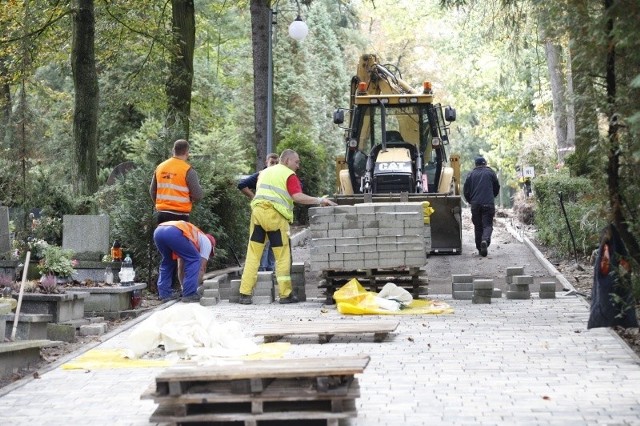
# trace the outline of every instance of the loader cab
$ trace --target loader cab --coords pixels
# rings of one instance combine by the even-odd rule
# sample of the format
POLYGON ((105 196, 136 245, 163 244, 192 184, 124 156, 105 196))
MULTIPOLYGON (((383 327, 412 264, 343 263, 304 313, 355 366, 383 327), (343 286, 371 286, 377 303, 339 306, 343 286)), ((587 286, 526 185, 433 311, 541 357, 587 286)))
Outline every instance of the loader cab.
POLYGON ((448 122, 455 120, 455 110, 448 108, 444 109, 438 104, 434 105, 430 102, 431 98, 420 95, 359 96, 351 110, 337 110, 334 114, 334 123, 343 124, 345 120, 345 111, 349 111, 348 126, 343 127, 346 131, 346 150, 345 161, 353 193, 371 193, 402 192, 417 193, 438 192, 443 169, 447 162, 448 122), (366 156, 366 166, 363 172, 362 166, 362 155, 366 156))

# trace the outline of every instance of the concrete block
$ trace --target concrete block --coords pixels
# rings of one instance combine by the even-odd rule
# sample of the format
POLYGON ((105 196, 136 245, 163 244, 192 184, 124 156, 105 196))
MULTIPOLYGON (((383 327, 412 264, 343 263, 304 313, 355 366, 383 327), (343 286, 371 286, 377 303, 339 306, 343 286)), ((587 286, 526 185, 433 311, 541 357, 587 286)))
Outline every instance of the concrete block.
POLYGON ((474 289, 474 296, 476 296, 491 297, 493 294, 493 289, 474 289))
POLYGON ((204 288, 203 294, 202 297, 213 298, 219 299, 220 297, 220 293, 219 289, 204 288))
POLYGON ((555 299, 556 297, 556 293, 554 292, 540 292, 539 294, 539 298, 542 299, 555 299))
MULTIPOLYGON (((18 316, 18 323, 16 326, 16 340, 33 340, 46 339, 47 333, 47 323, 52 322, 53 316, 49 314, 34 314, 20 313, 18 316)), ((5 334, 3 337, 10 338, 13 331, 15 313, 4 315, 4 320, 6 321, 5 334)))
POLYGON ((305 271, 305 262, 293 262, 291 266, 291 271, 292 273, 299 272, 304 273, 305 271))
POLYGON ((519 292, 530 291, 530 287, 529 284, 509 284, 507 287, 509 291, 514 291, 519 292))
POLYGON ((506 270, 506 274, 507 276, 524 275, 524 267, 507 267, 506 270))
POLYGON ((455 283, 473 283, 473 276, 470 274, 453 274, 452 277, 452 282, 455 283))
POLYGON ((517 275, 512 277, 512 280, 513 284, 519 284, 517 285, 524 284, 528 284, 530 285, 534 283, 533 278, 533 276, 529 275, 517 275))
POLYGON ((359 226, 355 228, 350 229, 346 228, 341 231, 343 239, 344 238, 357 238, 362 237, 364 236, 363 229, 365 229, 359 226))
POLYGON ((529 299, 531 298, 531 293, 528 291, 507 291, 506 298, 509 299, 516 300, 516 299, 520 300, 529 299))
POLYGON ((96 324, 82 325, 79 330, 79 334, 82 336, 86 336, 101 335, 106 333, 107 329, 107 323, 94 323, 96 324))
POLYGON ((200 305, 203 306, 212 306, 217 305, 219 301, 218 298, 212 297, 202 297, 200 300, 200 305))
POLYGON ((491 297, 489 296, 482 296, 474 294, 472 297, 472 303, 475 304, 491 304, 491 297))
POLYGON ((473 282, 473 289, 476 290, 488 290, 492 291, 494 287, 494 283, 493 279, 474 279, 473 282))
POLYGON ((473 291, 456 291, 452 293, 453 299, 460 300, 471 300, 473 296, 473 291))
POLYGON ((47 339, 54 341, 61 341, 70 343, 75 342, 76 338, 76 327, 70 324, 63 324, 47 323, 47 339))
POLYGON ((258 305, 263 304, 269 304, 273 303, 274 299, 273 297, 269 296, 256 296, 254 295, 252 299, 253 303, 254 304, 258 305))
POLYGON ((491 298, 502 298, 502 290, 498 288, 494 288, 492 294, 491 298))
POLYGON ((554 282, 541 282, 540 285, 540 292, 551 292, 555 293, 556 285, 556 283, 554 282))
POLYGON ((453 283, 452 284, 452 291, 473 291, 474 288, 473 283, 461 282, 455 282, 453 283))

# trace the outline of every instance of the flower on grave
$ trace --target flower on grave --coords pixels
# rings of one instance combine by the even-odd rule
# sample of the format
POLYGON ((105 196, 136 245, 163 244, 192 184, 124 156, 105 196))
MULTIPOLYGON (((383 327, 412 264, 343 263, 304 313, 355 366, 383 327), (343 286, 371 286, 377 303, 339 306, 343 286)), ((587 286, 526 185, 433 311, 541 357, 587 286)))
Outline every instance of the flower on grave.
POLYGON ((37 267, 39 272, 43 275, 52 275, 63 278, 70 278, 75 272, 75 266, 77 266, 77 260, 73 259, 74 253, 72 250, 62 248, 58 246, 49 245, 45 248, 43 257, 39 262, 37 267))
POLYGON ((54 294, 59 292, 58 286, 57 279, 54 275, 48 274, 42 277, 40 281, 39 286, 41 293, 48 294, 54 294))
POLYGON ((18 259, 25 256, 27 251, 31 252, 31 260, 38 260, 42 259, 44 255, 44 251, 49 245, 44 239, 34 238, 30 237, 22 241, 18 240, 14 240, 14 249, 13 258, 18 259))

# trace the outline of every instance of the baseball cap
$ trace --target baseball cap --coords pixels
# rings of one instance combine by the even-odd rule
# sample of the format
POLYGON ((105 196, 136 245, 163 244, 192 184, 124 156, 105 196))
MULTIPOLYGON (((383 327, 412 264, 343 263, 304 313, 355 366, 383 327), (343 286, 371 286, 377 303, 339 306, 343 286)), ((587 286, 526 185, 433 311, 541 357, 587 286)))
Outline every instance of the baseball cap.
POLYGON ((475 165, 478 166, 482 166, 487 164, 487 163, 484 157, 480 156, 475 158, 475 165))

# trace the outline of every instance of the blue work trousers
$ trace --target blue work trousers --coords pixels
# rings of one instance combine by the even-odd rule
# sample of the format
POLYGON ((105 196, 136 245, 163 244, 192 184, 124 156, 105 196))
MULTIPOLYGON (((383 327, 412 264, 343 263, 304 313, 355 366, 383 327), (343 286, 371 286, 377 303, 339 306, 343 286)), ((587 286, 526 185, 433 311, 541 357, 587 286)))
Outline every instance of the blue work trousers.
POLYGON ((184 236, 181 230, 173 226, 158 226, 154 232, 154 241, 162 257, 157 285, 160 300, 169 297, 172 293, 171 286, 176 267, 176 263, 173 259, 172 255, 173 253, 184 261, 184 275, 182 293, 183 296, 190 296, 196 294, 197 290, 201 263, 201 259, 200 254, 194 243, 184 236))

